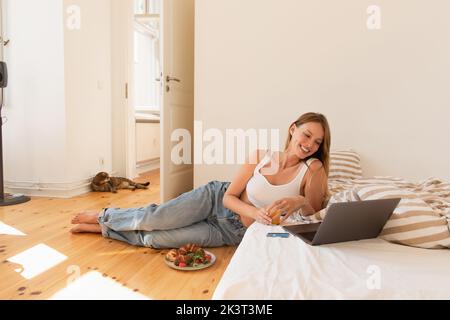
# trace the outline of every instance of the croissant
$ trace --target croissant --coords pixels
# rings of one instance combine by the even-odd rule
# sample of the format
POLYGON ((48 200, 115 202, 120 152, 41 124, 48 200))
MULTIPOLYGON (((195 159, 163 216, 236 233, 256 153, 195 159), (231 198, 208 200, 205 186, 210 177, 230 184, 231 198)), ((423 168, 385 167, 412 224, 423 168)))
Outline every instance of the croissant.
POLYGON ((188 244, 187 246, 188 252, 194 252, 199 248, 201 248, 195 244, 188 244))
POLYGON ((166 259, 171 262, 174 262, 177 258, 179 255, 178 250, 174 249, 171 249, 166 255, 166 259))
POLYGON ((178 254, 184 255, 189 253, 193 253, 201 247, 195 244, 190 243, 181 247, 178 252, 180 253, 178 254))

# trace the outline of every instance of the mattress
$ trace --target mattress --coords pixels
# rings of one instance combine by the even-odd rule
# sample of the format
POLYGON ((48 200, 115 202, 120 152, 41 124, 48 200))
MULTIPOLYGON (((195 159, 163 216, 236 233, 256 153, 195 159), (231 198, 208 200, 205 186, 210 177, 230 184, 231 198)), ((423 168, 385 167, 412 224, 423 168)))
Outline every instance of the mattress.
POLYGON ((317 246, 309 246, 300 239, 291 235, 287 238, 270 238, 266 236, 268 232, 284 232, 280 226, 268 226, 255 223, 250 226, 213 294, 213 299, 271 299, 275 300, 288 299, 450 299, 450 251, 423 249, 394 244, 378 238, 374 239, 317 246))

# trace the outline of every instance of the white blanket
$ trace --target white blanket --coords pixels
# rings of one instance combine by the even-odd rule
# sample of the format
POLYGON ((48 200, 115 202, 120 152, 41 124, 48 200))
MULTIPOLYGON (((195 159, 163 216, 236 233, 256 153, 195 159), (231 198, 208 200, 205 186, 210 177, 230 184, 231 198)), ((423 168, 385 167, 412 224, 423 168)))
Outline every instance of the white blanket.
POLYGON ((450 251, 414 248, 390 243, 380 239, 376 239, 327 245, 314 247, 306 244, 298 238, 291 235, 287 238, 266 238, 267 232, 284 232, 280 226, 267 226, 255 223, 247 230, 243 240, 234 255, 215 291, 212 299, 383 299, 450 299, 450 251))

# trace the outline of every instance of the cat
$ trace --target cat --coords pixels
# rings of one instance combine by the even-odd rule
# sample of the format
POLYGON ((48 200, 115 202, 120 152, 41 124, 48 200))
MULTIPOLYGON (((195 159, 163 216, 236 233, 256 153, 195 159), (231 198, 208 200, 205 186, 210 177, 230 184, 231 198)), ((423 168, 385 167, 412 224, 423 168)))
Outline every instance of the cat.
POLYGON ((104 172, 100 172, 92 179, 91 187, 93 191, 104 192, 110 192, 117 193, 117 189, 130 189, 134 191, 137 189, 147 189, 151 182, 141 183, 136 183, 128 179, 120 177, 110 177, 108 173, 104 172))

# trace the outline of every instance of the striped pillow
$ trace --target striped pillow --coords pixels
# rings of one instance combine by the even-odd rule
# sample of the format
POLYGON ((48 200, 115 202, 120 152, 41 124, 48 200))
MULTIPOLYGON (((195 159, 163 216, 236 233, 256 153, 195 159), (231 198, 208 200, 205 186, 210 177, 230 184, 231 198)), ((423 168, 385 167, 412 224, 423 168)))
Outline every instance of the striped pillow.
POLYGON ((423 200, 416 194, 408 190, 401 189, 395 186, 383 185, 375 185, 371 186, 363 187, 358 188, 358 194, 361 200, 367 200, 393 198, 401 197, 401 200, 390 219, 386 224, 380 236, 383 239, 392 242, 415 247, 434 249, 445 248, 450 248, 450 233, 446 217, 434 211, 432 207, 423 200))
POLYGON ((347 150, 337 151, 330 151, 330 162, 329 179, 343 180, 356 179, 362 178, 362 170, 360 162, 360 157, 355 151, 351 150, 347 150))

